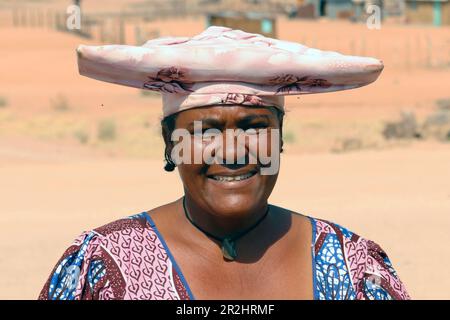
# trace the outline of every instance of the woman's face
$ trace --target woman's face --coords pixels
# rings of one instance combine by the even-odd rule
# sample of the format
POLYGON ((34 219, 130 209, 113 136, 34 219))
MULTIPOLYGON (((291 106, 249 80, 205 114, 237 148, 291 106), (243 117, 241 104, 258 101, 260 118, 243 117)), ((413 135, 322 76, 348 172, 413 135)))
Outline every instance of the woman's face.
MULTIPOLYGON (((179 113, 175 123, 175 129, 181 129, 188 133, 188 137, 190 148, 186 148, 187 144, 183 144, 183 148, 178 148, 176 153, 190 160, 178 165, 179 173, 183 182, 186 194, 199 208, 218 216, 244 216, 250 212, 260 209, 266 202, 274 187, 278 174, 279 158, 281 147, 280 119, 275 108, 235 106, 214 106, 190 109, 179 113)), ((172 151, 178 147, 176 141, 172 151)))

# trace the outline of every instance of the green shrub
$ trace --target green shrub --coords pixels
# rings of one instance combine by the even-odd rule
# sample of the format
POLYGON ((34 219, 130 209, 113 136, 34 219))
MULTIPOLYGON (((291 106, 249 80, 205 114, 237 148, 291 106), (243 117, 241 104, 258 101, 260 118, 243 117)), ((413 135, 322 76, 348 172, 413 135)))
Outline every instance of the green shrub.
POLYGON ((82 144, 86 144, 89 140, 89 134, 85 131, 80 129, 74 132, 74 137, 82 144))
POLYGON ((69 110, 70 109, 69 104, 67 98, 63 95, 59 95, 52 99, 51 100, 51 106, 53 110, 60 112, 64 112, 69 110))
POLYGON ((332 152, 337 153, 341 153, 354 151, 362 149, 365 147, 363 142, 360 138, 356 137, 343 137, 345 138, 336 139, 335 143, 331 150, 332 152))
POLYGON ((0 96, 0 108, 3 108, 7 106, 8 104, 8 102, 6 98, 0 96))
POLYGON ((114 120, 110 119, 106 119, 108 120, 103 120, 99 122, 97 136, 99 140, 104 141, 112 141, 116 139, 116 134, 117 136, 116 130, 116 126, 114 120))
POLYGON ((284 132, 283 133, 283 141, 289 144, 295 143, 296 139, 294 132, 288 130, 284 132))
POLYGON ((414 113, 410 112, 402 112, 400 120, 396 121, 392 121, 385 123, 384 129, 383 129, 382 133, 385 139, 389 140, 390 139, 407 139, 420 138, 421 136, 418 126, 416 118, 414 113))
POLYGON ((436 103, 439 109, 444 110, 450 110, 450 99, 440 99, 436 101, 436 103))

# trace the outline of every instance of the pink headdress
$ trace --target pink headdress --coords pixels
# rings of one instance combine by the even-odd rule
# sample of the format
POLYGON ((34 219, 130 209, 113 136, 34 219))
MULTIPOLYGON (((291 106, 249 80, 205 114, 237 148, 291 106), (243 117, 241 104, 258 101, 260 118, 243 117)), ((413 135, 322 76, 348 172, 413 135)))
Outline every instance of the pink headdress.
POLYGON ((99 80, 144 89, 161 92, 163 100, 163 112, 165 116, 187 109, 202 106, 239 104, 243 105, 272 106, 283 109, 285 95, 292 95, 335 91, 356 88, 369 84, 377 79, 383 68, 382 62, 374 58, 343 55, 336 52, 323 51, 307 47, 297 43, 278 40, 229 28, 212 26, 195 37, 169 37, 153 39, 140 46, 117 45, 89 46, 80 45, 77 49, 79 70, 80 74, 99 80))

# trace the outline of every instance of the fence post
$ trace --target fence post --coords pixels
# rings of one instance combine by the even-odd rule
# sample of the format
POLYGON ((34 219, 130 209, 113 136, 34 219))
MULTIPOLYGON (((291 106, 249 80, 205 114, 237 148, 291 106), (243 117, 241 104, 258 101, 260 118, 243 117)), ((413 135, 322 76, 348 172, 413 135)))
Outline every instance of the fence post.
POLYGON ((356 54, 355 51, 355 42, 353 38, 350 41, 350 55, 354 55, 356 54))
POLYGON ((426 36, 426 41, 427 59, 427 66, 428 68, 432 67, 432 44, 431 39, 428 33, 426 36))
POLYGON ((411 68, 411 56, 410 43, 410 39, 408 36, 406 39, 406 57, 405 62, 407 70, 410 70, 411 68))
POLYGON ((39 9, 38 14, 38 26, 42 28, 44 25, 44 15, 42 9, 39 9))
POLYGON ((26 8, 21 8, 21 26, 26 26, 27 24, 27 18, 26 13, 27 15, 26 8))
POLYGON ((123 15, 122 12, 118 18, 119 20, 119 42, 120 44, 124 44, 125 42, 125 37, 124 22, 123 15))
POLYGON ((31 27, 36 27, 36 17, 35 12, 36 14, 35 8, 29 8, 31 9, 27 12, 29 12, 30 24, 31 27))
POLYGON ((139 25, 136 25, 134 29, 135 29, 135 37, 134 41, 135 39, 135 44, 138 45, 142 45, 142 41, 141 28, 139 25))
POLYGON ((13 21, 13 25, 14 27, 18 27, 20 24, 20 18, 18 10, 19 9, 15 7, 15 9, 14 7, 12 11, 13 21))
POLYGON ((364 56, 366 55, 366 44, 364 36, 362 37, 361 38, 361 54, 359 55, 364 56))
POLYGON ((46 25, 48 29, 52 29, 52 18, 51 20, 52 16, 51 11, 50 9, 47 9, 46 16, 46 25))
POLYGON ((104 25, 104 20, 101 20, 99 23, 100 28, 99 29, 100 38, 100 42, 103 43, 105 42, 104 25))

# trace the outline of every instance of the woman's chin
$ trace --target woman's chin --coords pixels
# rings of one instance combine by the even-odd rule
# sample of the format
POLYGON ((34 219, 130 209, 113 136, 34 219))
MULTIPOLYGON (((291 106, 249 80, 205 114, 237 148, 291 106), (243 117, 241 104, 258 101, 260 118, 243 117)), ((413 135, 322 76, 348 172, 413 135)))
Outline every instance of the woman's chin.
POLYGON ((231 196, 233 197, 221 196, 216 198, 210 203, 211 213, 217 216, 224 218, 239 218, 244 217, 255 210, 261 203, 261 201, 256 201, 257 197, 247 197, 236 195, 231 196))
POLYGON ((249 177, 238 179, 230 177, 224 178, 226 177, 205 177, 208 188, 213 192, 219 192, 244 193, 249 190, 257 188, 261 186, 262 180, 262 176, 258 173, 252 173, 249 177))

